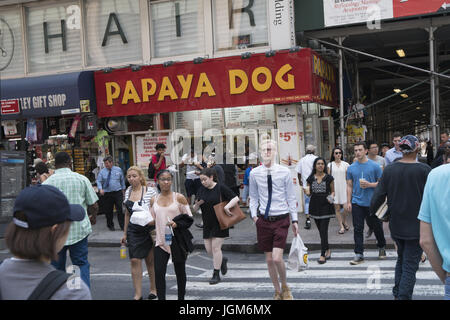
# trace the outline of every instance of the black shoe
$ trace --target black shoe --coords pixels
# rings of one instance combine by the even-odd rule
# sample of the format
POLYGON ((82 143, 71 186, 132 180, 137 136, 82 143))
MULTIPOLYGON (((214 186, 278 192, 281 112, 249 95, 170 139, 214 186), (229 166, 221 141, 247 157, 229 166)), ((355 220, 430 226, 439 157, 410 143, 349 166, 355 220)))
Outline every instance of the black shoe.
POLYGON ((203 223, 196 223, 195 226, 197 226, 199 228, 203 228, 203 223))
POLYGON ((311 227, 311 222, 309 218, 306 220, 305 227, 303 228, 307 229, 310 229, 311 227))
POLYGON ((209 283, 212 285, 219 283, 221 281, 220 276, 219 274, 220 270, 214 270, 213 277, 210 279, 209 283))
POLYGON ((225 257, 223 257, 221 267, 221 271, 222 275, 225 275, 227 272, 227 263, 228 259, 225 257))
POLYGON ((157 298, 157 295, 156 295, 152 293, 151 292, 148 296, 148 300, 153 300, 157 298))
POLYGON ((114 226, 108 226, 108 229, 111 231, 115 231, 115 230, 114 226))

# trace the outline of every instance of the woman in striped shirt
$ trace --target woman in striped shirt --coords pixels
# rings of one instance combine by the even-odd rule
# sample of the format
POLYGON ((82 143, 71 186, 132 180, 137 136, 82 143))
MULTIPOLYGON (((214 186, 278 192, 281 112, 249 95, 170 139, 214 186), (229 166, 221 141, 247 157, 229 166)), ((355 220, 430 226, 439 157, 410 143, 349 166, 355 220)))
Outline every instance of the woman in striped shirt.
POLYGON ((142 300, 142 259, 145 259, 146 264, 150 280, 150 292, 148 299, 156 299, 156 289, 154 267, 154 242, 151 235, 152 231, 154 234, 154 221, 145 226, 134 224, 130 222, 135 202, 139 202, 149 210, 150 199, 157 194, 156 188, 147 187, 143 171, 139 167, 133 166, 127 170, 127 177, 130 187, 126 190, 124 204, 126 211, 124 227, 124 235, 120 242, 123 244, 127 243, 128 247, 129 255, 131 262, 131 271, 135 293, 134 300, 142 300))

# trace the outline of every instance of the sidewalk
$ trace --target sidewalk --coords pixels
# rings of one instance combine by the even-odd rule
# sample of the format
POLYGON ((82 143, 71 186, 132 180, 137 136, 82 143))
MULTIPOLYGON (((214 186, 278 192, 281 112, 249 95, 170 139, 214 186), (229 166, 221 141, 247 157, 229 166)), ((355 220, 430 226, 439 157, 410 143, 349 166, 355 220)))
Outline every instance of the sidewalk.
MULTIPOLYGON (((260 252, 257 247, 256 234, 256 228, 249 214, 246 214, 248 218, 236 225, 234 229, 230 229, 230 237, 225 239, 223 250, 228 251, 247 253, 255 253, 260 252)), ((97 216, 97 223, 93 227, 93 231, 89 238, 89 246, 94 247, 119 247, 123 232, 119 229, 116 216, 114 220, 116 231, 110 231, 106 226, 106 219, 104 215, 97 216)), ((336 218, 331 219, 328 233, 330 249, 354 249, 353 230, 351 215, 348 215, 347 220, 350 230, 342 235, 338 234, 339 229, 338 222, 336 218)), ((301 237, 307 248, 311 251, 320 250, 320 240, 319 233, 313 220, 311 220, 311 229, 308 230, 304 229, 305 221, 305 216, 299 213, 299 232, 301 237)), ((196 249, 204 249, 202 234, 202 230, 194 225, 201 222, 201 215, 194 214, 194 223, 190 229, 194 237, 193 243, 196 249)), ((394 248, 387 223, 383 223, 383 226, 388 249, 394 248)), ((365 238, 365 249, 377 249, 375 236, 373 235, 368 239, 365 238)), ((293 237, 292 229, 290 227, 287 243, 287 253, 293 237)), ((367 224, 364 231, 364 237, 367 231, 367 224)))

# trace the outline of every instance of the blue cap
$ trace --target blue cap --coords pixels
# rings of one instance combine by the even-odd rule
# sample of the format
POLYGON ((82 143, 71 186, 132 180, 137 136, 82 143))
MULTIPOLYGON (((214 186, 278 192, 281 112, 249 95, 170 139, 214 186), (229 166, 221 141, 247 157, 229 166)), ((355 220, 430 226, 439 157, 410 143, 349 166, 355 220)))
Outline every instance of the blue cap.
POLYGON ((15 224, 23 228, 30 229, 38 229, 62 223, 66 221, 80 221, 84 219, 86 214, 85 210, 80 204, 70 204, 66 196, 56 187, 49 185, 38 185, 25 188, 19 194, 15 201, 14 208, 14 214, 19 211, 25 213, 26 221, 14 217, 13 220, 15 224))
POLYGON ((403 137, 402 137, 400 142, 399 145, 400 149, 403 151, 409 152, 408 151, 412 152, 416 150, 420 145, 419 140, 416 136, 412 135, 407 135, 403 137))

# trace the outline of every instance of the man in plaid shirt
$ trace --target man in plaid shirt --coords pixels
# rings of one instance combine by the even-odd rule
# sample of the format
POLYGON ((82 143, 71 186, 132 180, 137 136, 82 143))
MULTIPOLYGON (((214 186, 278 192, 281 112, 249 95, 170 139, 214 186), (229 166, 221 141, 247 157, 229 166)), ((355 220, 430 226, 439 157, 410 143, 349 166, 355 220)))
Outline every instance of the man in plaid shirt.
POLYGON ((90 265, 88 261, 88 236, 92 231, 91 224, 95 224, 98 207, 97 203, 98 199, 89 180, 84 176, 74 172, 71 170, 72 162, 70 155, 65 152, 58 152, 55 156, 55 173, 46 180, 43 184, 48 184, 56 187, 62 191, 66 196, 70 204, 80 204, 88 213, 82 221, 72 223, 70 229, 68 238, 63 248, 58 255, 58 261, 53 261, 51 265, 60 270, 65 271, 67 250, 69 250, 70 257, 73 264, 79 267, 81 279, 90 287, 90 265))

